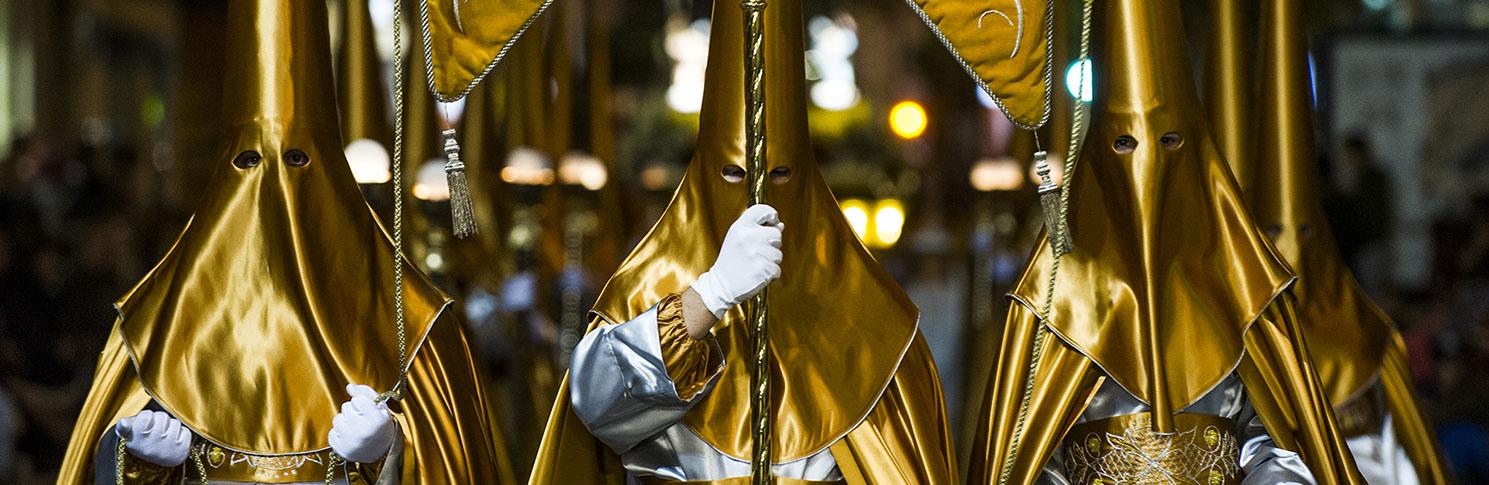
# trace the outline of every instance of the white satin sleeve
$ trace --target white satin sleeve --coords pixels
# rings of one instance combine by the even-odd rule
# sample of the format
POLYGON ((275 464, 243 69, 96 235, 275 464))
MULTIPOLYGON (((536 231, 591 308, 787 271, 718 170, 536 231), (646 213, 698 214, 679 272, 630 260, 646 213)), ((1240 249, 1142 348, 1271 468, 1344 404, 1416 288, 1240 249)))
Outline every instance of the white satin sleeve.
POLYGON ((1316 480, 1298 453, 1277 447, 1248 401, 1241 412, 1237 420, 1243 424, 1240 462, 1244 475, 1242 483, 1248 485, 1292 485, 1296 484, 1309 485, 1315 484, 1316 480))
MULTIPOLYGON (((619 454, 624 467, 631 476, 652 476, 672 480, 716 480, 750 475, 750 464, 718 451, 699 437, 681 421, 690 409, 709 393, 723 369, 722 364, 717 368, 702 391, 688 399, 681 399, 675 381, 668 375, 662 351, 657 309, 653 308, 632 320, 621 324, 603 326, 586 335, 574 351, 570 371, 570 396, 574 411, 593 435, 619 454)), ((843 478, 829 449, 808 457, 771 466, 773 474, 778 477, 808 480, 837 480, 843 478)))
POLYGON ((672 379, 668 376, 660 345, 656 307, 623 324, 602 326, 587 334, 576 347, 572 355, 570 374, 570 397, 574 412, 594 436, 617 453, 623 454, 647 439, 678 423, 694 404, 708 394, 722 369, 721 365, 703 391, 687 401, 681 398, 672 379))
POLYGON ((1391 415, 1386 413, 1380 432, 1355 436, 1347 439, 1347 444, 1366 482, 1373 485, 1416 485, 1420 483, 1413 464, 1405 450, 1396 439, 1391 415))

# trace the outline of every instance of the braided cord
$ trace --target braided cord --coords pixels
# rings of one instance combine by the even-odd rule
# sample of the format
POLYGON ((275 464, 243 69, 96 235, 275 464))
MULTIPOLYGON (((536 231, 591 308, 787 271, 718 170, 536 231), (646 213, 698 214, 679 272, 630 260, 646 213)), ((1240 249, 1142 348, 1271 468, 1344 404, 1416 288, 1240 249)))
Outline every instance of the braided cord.
MULTIPOLYGON (((746 79, 745 99, 747 114, 746 122, 747 164, 750 186, 750 205, 764 203, 767 181, 764 81, 764 12, 767 0, 742 0, 741 5, 744 16, 746 79)), ((767 329, 767 292, 763 290, 753 297, 749 318, 753 327, 752 350, 755 365, 751 377, 752 398, 751 409, 752 452, 751 461, 751 483, 755 485, 768 485, 772 483, 771 458, 773 419, 771 406, 769 344, 767 329)))
MULTIPOLYGON (((1067 219, 1071 184, 1085 128, 1086 103, 1083 97, 1087 80, 1084 63, 1088 60, 1093 0, 1083 0, 1082 25, 1078 62, 1081 75, 1077 86, 1070 137, 1062 174, 1058 224, 1054 227, 1047 228, 1047 237, 1052 239, 1066 237, 1068 229, 1067 219)), ((1036 319, 1033 346, 1013 437, 1002 464, 999 483, 1004 485, 1008 484, 1013 468, 1013 463, 1019 453, 1027 423, 1029 410, 1036 381, 1038 366, 1042 358, 1044 343, 1047 334, 1046 321, 1052 318, 1053 302, 1062 253, 1061 251, 1052 251, 1053 257, 1040 318, 1036 319)))
POLYGON ((393 22, 395 83, 394 106, 394 138, 392 174, 394 209, 393 233, 394 245, 393 278, 396 328, 398 344, 399 366, 399 377, 392 389, 378 399, 384 401, 390 397, 399 395, 405 383, 407 369, 402 252, 403 248, 403 176, 402 172, 404 140, 404 63, 401 33, 403 27, 402 16, 402 0, 393 0, 394 4, 393 22))
POLYGON ((192 448, 191 457, 194 463, 199 479, 199 483, 203 485, 208 485, 208 479, 205 464, 202 459, 202 455, 208 443, 204 441, 198 446, 192 448))
POLYGON ((115 474, 115 481, 116 485, 124 485, 124 474, 123 469, 126 451, 126 439, 120 436, 117 443, 115 459, 116 459, 115 474))

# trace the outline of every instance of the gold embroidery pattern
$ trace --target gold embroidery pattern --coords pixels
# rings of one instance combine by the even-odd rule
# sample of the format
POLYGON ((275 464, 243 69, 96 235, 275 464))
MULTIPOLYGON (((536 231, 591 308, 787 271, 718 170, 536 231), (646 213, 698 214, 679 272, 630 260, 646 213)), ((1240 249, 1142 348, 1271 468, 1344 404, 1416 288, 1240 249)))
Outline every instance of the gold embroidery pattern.
POLYGON ((1235 421, 1213 416, 1184 413, 1175 416, 1176 433, 1170 434, 1154 433, 1148 413, 1117 417, 1080 424, 1072 428, 1064 443, 1066 473, 1073 483, 1098 485, 1105 484, 1226 485, 1239 483, 1241 476, 1239 464, 1240 450, 1235 421))
POLYGON ((270 456, 253 455, 224 449, 217 446, 211 446, 206 453, 207 461, 207 475, 209 479, 216 480, 271 484, 276 483, 321 482, 325 474, 325 459, 323 454, 316 453, 296 455, 270 456))

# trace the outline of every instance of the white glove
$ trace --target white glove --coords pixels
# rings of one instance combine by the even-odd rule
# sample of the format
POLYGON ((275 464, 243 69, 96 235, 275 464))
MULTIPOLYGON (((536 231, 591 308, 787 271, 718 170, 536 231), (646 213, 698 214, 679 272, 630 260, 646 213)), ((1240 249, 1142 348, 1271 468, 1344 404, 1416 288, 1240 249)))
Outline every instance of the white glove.
POLYGON ((374 403, 378 393, 368 386, 348 383, 346 389, 351 398, 341 406, 341 411, 333 420, 333 427, 327 436, 333 451, 349 461, 360 463, 373 463, 386 456, 395 438, 394 425, 386 403, 374 403))
POLYGON ((120 419, 116 427, 116 432, 121 439, 125 440, 125 448, 132 455, 142 460, 162 467, 173 468, 181 465, 187 458, 192 440, 191 430, 165 412, 145 410, 134 416, 120 419))
POLYGON ((777 211, 771 206, 760 204, 748 208, 729 228, 715 264, 691 285, 708 309, 717 318, 722 318, 727 310, 760 292, 767 284, 780 277, 782 256, 781 246, 784 224, 780 223, 777 211))

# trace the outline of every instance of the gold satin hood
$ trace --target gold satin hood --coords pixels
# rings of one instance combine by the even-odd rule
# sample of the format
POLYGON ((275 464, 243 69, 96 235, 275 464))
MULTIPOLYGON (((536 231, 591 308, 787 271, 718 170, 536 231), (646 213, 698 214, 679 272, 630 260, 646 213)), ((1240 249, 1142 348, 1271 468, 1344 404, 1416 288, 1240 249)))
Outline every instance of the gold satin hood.
POLYGON ((1209 134, 1194 89, 1177 2, 1170 0, 1116 0, 1096 2, 1092 37, 1096 92, 1091 125, 1070 184, 1069 225, 1075 249, 1061 259, 1051 315, 1042 315, 1052 257, 1047 244, 1040 243, 1030 265, 1011 296, 1048 323, 1052 331, 1091 360, 1132 395, 1153 407, 1155 425, 1163 429, 1169 416, 1208 392, 1235 369, 1243 353, 1243 334, 1293 278, 1248 217, 1235 182, 1209 134))
POLYGON ((1297 297, 1297 315, 1308 337, 1315 364, 1332 402, 1341 405, 1364 390, 1375 378, 1394 329, 1386 314, 1362 292, 1341 259, 1324 216, 1313 136, 1311 87, 1306 55, 1307 41, 1302 22, 1302 7, 1297 0, 1268 0, 1263 3, 1263 32, 1260 67, 1258 128, 1254 137, 1256 160, 1232 160, 1238 175, 1245 180, 1247 200, 1258 223, 1299 277, 1292 290, 1297 297))
MULTIPOLYGON (((776 409, 775 462, 792 461, 823 450, 853 429, 877 403, 915 335, 919 312, 903 291, 874 260, 847 225, 814 160, 807 129, 801 0, 771 0, 764 14, 767 161, 772 172, 790 170, 789 180, 769 184, 765 200, 779 210, 784 227, 782 275, 769 292, 770 337, 776 371, 772 382, 776 409)), ((737 2, 716 1, 714 8, 699 139, 693 160, 668 209, 613 276, 598 299, 593 312, 607 321, 620 324, 640 314, 669 294, 682 291, 712 264, 728 227, 748 205, 747 183, 726 181, 722 171, 729 166, 745 167, 744 92, 742 14, 737 2)), ((734 308, 714 330, 726 354, 726 367, 713 392, 684 419, 688 426, 718 450, 740 459, 749 459, 750 437, 746 423, 749 412, 750 334, 742 308, 734 308)))
POLYGON ((376 31, 373 26, 367 0, 343 0, 342 5, 342 36, 337 57, 337 85, 338 103, 341 113, 342 140, 347 144, 362 139, 369 139, 375 141, 391 152, 393 139, 390 118, 387 91, 384 85, 382 63, 376 49, 376 31))
MULTIPOLYGON (((303 453, 327 448, 326 435, 348 383, 363 383, 385 392, 398 380, 400 365, 391 286, 394 249, 362 198, 343 155, 331 76, 324 4, 294 0, 231 1, 225 96, 226 141, 203 199, 173 248, 145 279, 118 302, 120 332, 144 389, 164 408, 203 437, 229 448, 257 454, 303 453)), ((408 347, 412 355, 450 300, 413 268, 404 262, 408 347)))

